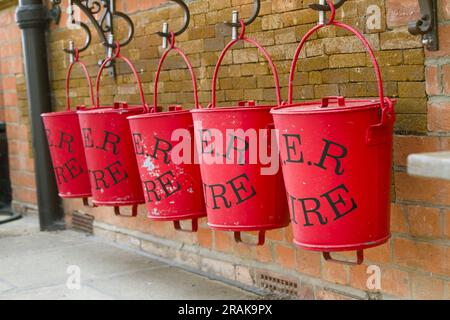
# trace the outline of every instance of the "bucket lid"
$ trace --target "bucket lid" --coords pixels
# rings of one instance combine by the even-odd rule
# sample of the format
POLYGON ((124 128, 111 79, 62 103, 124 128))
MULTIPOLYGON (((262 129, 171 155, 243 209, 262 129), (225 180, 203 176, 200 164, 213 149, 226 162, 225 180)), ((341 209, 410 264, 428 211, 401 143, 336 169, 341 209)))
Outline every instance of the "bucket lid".
POLYGON ((77 111, 76 110, 73 110, 69 111, 65 111, 55 112, 45 113, 41 114, 42 119, 43 118, 54 117, 66 116, 77 115, 77 111))
POLYGON ((87 107, 84 105, 78 105, 75 110, 68 110, 52 112, 45 113, 41 114, 42 119, 43 118, 52 117, 56 117, 73 115, 77 115, 77 113, 78 111, 87 110, 87 107))
MULTIPOLYGON (((183 110, 183 107, 180 105, 173 105, 175 106, 170 106, 168 107, 168 111, 162 111, 162 107, 157 106, 157 112, 154 112, 146 113, 138 115, 131 116, 127 119, 129 120, 136 120, 152 118, 165 117, 171 117, 175 116, 182 115, 190 114, 190 110, 183 110)), ((152 107, 149 108, 152 109, 152 107)))
POLYGON ((326 97, 319 101, 314 101, 285 105, 272 109, 271 113, 276 115, 291 114, 308 114, 325 113, 348 112, 363 111, 363 110, 380 108, 381 107, 379 99, 355 99, 347 100, 343 97, 326 97))
POLYGON ((245 111, 243 112, 249 111, 247 112, 254 111, 266 111, 271 109, 275 107, 274 105, 257 105, 255 101, 251 100, 249 101, 243 101, 239 102, 236 106, 232 106, 213 108, 209 107, 200 109, 194 109, 190 111, 193 113, 218 112, 226 112, 245 111))
POLYGON ((145 108, 142 106, 129 106, 127 103, 123 102, 115 102, 113 106, 105 106, 83 110, 79 110, 78 113, 81 114, 122 114, 131 113, 129 114, 141 113, 145 111, 145 108))

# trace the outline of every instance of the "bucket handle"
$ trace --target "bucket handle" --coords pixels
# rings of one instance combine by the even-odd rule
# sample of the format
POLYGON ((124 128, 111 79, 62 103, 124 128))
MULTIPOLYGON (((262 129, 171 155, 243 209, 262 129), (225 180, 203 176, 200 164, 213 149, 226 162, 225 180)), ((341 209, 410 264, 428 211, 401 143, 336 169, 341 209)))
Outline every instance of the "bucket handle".
POLYGON ((125 62, 129 66, 132 71, 137 82, 140 97, 142 105, 146 110, 147 106, 142 85, 141 79, 135 67, 131 61, 127 58, 121 55, 120 50, 120 43, 116 41, 115 45, 115 52, 112 56, 107 58, 102 64, 99 70, 96 81, 96 105, 95 103, 96 108, 100 108, 100 93, 99 95, 101 78, 103 72, 107 65, 114 60, 119 59, 125 62))
POLYGON ((241 233, 240 231, 234 232, 234 238, 236 243, 242 243, 249 246, 260 246, 264 245, 265 241, 265 235, 266 231, 265 230, 261 230, 258 234, 258 242, 256 243, 251 243, 245 242, 242 240, 241 233))
POLYGON ((86 197, 82 199, 83 201, 83 203, 84 207, 89 208, 96 208, 97 206, 97 205, 89 203, 89 199, 90 198, 86 197))
POLYGON ((343 107, 345 106, 345 98, 342 96, 330 96, 322 98, 322 101, 321 108, 326 108, 328 107, 331 100, 336 100, 338 104, 338 106, 343 107))
POLYGON ((189 71, 191 76, 194 94, 195 106, 197 110, 199 107, 199 102, 197 85, 196 76, 192 65, 189 59, 185 53, 179 48, 175 46, 175 33, 171 31, 170 36, 171 34, 170 41, 169 39, 170 46, 164 53, 161 58, 158 65, 157 71, 155 75, 154 86, 154 99, 153 108, 148 112, 157 112, 158 90, 158 85, 163 64, 171 51, 174 51, 180 55, 183 59, 189 71))
POLYGON ((299 45, 296 50, 291 67, 289 80, 288 93, 288 103, 293 105, 293 88, 297 64, 300 54, 308 39, 317 31, 325 26, 332 25, 346 30, 354 34, 360 41, 367 51, 371 59, 377 80, 378 86, 378 94, 380 98, 380 102, 382 109, 382 115, 381 120, 382 124, 393 122, 395 117, 394 113, 393 104, 388 102, 391 100, 384 96, 383 83, 380 68, 372 48, 366 38, 356 29, 342 22, 334 21, 335 15, 335 7, 332 1, 327 0, 327 3, 331 9, 331 15, 328 22, 329 23, 317 25, 309 30, 303 37, 299 45))
POLYGON ((131 216, 127 215, 123 215, 120 210, 121 207, 117 206, 114 207, 114 212, 116 216, 127 217, 132 218, 137 217, 138 213, 138 205, 133 205, 132 208, 132 214, 131 216))
POLYGON ((73 55, 74 57, 73 62, 69 65, 66 76, 66 103, 67 111, 71 110, 70 87, 70 81, 73 68, 78 63, 81 67, 85 77, 88 82, 89 92, 92 105, 94 105, 94 95, 92 81, 88 70, 86 64, 79 60, 79 50, 80 49, 76 48, 73 55))
POLYGON ((185 232, 190 233, 194 233, 198 231, 198 220, 199 219, 195 218, 190 221, 192 222, 191 229, 189 230, 183 229, 179 220, 177 221, 173 221, 174 227, 177 231, 185 232))
POLYGON ((263 54, 267 61, 272 71, 274 77, 277 100, 277 104, 280 106, 282 102, 281 95, 280 84, 277 69, 272 59, 269 54, 259 43, 252 39, 245 36, 245 31, 246 27, 243 19, 240 20, 241 28, 241 32, 237 40, 232 40, 225 48, 222 52, 216 65, 213 76, 212 89, 212 101, 208 108, 216 108, 216 100, 217 102, 216 93, 216 89, 219 69, 224 59, 226 54, 237 42, 241 40, 245 42, 249 43, 257 47, 259 51, 263 54))
POLYGON ((361 265, 363 263, 364 259, 364 251, 362 250, 358 250, 357 253, 357 260, 354 262, 346 261, 342 260, 338 260, 331 257, 331 253, 329 252, 323 252, 323 256, 326 261, 328 261, 341 264, 353 266, 361 265))

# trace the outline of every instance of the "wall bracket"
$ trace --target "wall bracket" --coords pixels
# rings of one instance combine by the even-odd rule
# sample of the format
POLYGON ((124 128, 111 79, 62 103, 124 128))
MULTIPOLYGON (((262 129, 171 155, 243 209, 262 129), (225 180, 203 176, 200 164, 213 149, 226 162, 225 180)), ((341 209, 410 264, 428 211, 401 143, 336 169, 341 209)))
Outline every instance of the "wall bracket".
MULTIPOLYGON (((99 66, 108 58, 112 57, 116 41, 114 33, 114 19, 122 19, 128 25, 128 33, 126 38, 120 41, 121 48, 130 43, 133 38, 135 29, 133 22, 129 16, 116 10, 115 5, 115 0, 69 0, 69 14, 72 20, 72 23, 80 25, 86 31, 87 37, 86 43, 79 51, 80 53, 89 47, 91 40, 91 35, 89 29, 86 24, 75 20, 74 11, 74 6, 77 6, 88 18, 98 35, 101 42, 106 48, 106 58, 99 61, 99 66)), ((107 67, 110 75, 115 78, 115 70, 113 62, 112 62, 107 67)), ((62 0, 53 0, 57 5, 62 0)), ((72 53, 66 50, 65 50, 67 53, 72 53)))
POLYGON ((60 5, 62 0, 52 0, 51 3, 51 8, 49 11, 49 17, 54 21, 56 25, 60 25, 59 24, 61 17, 61 10, 60 5))
POLYGON ((413 21, 408 24, 408 31, 413 35, 422 35, 422 42, 426 48, 430 51, 439 51, 438 28, 437 1, 438 0, 418 0, 420 8, 421 14, 421 18, 417 21, 413 21))

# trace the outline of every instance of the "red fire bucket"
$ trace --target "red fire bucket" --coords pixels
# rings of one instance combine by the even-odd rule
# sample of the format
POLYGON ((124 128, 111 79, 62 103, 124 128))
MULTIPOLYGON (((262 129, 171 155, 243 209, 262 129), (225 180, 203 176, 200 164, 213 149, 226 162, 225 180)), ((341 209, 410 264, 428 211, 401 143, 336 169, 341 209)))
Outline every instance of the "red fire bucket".
POLYGON ((114 206, 116 215, 121 215, 120 206, 132 206, 132 216, 136 217, 138 205, 144 203, 144 198, 139 177, 139 173, 134 155, 134 149, 127 117, 144 113, 146 109, 146 104, 140 78, 133 64, 127 58, 120 55, 120 47, 117 42, 115 56, 105 60, 100 69, 97 77, 96 88, 97 95, 96 102, 96 108, 78 113, 92 189, 93 203, 98 206, 114 206), (112 106, 100 107, 99 88, 102 74, 106 66, 114 59, 120 59, 127 63, 132 70, 138 84, 142 106, 130 106, 125 102, 117 102, 112 106))
POLYGON ((157 112, 158 83, 163 64, 169 54, 172 50, 181 55, 189 69, 192 79, 194 91, 195 105, 199 106, 197 91, 196 77, 191 64, 187 57, 179 48, 175 47, 175 39, 172 33, 171 46, 162 56, 155 76, 154 93, 154 103, 151 113, 128 118, 134 142, 136 156, 147 204, 149 218, 158 221, 173 221, 176 230, 186 231, 181 229, 180 220, 192 219, 192 228, 189 232, 196 232, 198 228, 198 218, 206 216, 203 197, 200 169, 194 160, 195 149, 191 133, 193 129, 193 121, 189 110, 183 111, 181 106, 175 106, 169 107, 169 112, 157 112), (181 142, 187 146, 187 150, 183 150, 183 154, 179 153, 174 155, 175 150, 181 142), (181 136, 175 139, 183 138, 179 144, 173 140, 178 129, 181 136))
POLYGON ((290 74, 289 104, 272 110, 275 126, 278 131, 281 155, 295 242, 299 246, 305 249, 324 252, 325 259, 348 264, 355 263, 333 260, 329 252, 342 251, 357 251, 357 264, 363 263, 363 249, 381 245, 390 238, 390 198, 392 155, 393 125, 395 121, 394 102, 384 96, 380 69, 369 43, 356 29, 342 23, 332 21, 328 24, 348 30, 356 35, 368 51, 373 63, 378 82, 379 99, 357 100, 347 100, 343 97, 327 97, 319 101, 293 104, 293 85, 297 62, 300 52, 309 37, 324 25, 319 25, 311 29, 303 38, 296 52, 290 74))
POLYGON ((215 69, 212 88, 212 104, 206 109, 200 109, 192 110, 194 122, 196 143, 199 156, 209 225, 212 229, 228 231, 234 231, 236 242, 241 242, 241 231, 259 231, 258 245, 263 245, 265 240, 265 234, 267 230, 285 227, 289 224, 289 218, 284 189, 281 170, 277 170, 276 174, 268 175, 262 174, 264 166, 260 157, 251 159, 251 149, 256 147, 270 153, 267 147, 262 144, 265 139, 260 137, 261 132, 270 137, 273 120, 270 114, 271 106, 256 106, 254 102, 242 103, 237 106, 222 108, 216 108, 216 84, 220 66, 228 50, 236 43, 241 40, 256 46, 269 62, 274 75, 278 105, 281 104, 280 90, 277 72, 276 68, 266 50, 254 40, 244 37, 245 25, 241 20, 242 32, 239 39, 231 41, 221 54, 215 69))
MULTIPOLYGON (((93 91, 92 84, 89 73, 85 64, 79 60, 79 52, 75 49, 74 60, 69 66, 66 78, 66 101, 67 109, 63 112, 57 112, 42 114, 43 121, 47 135, 48 142, 59 192, 60 198, 82 198, 86 206, 87 200, 91 195, 91 190, 80 128, 77 111, 71 110, 70 91, 70 80, 73 68, 75 64, 80 64, 88 83, 91 99, 93 104, 93 91)), ((77 109, 83 109, 84 107, 78 105, 77 109)))

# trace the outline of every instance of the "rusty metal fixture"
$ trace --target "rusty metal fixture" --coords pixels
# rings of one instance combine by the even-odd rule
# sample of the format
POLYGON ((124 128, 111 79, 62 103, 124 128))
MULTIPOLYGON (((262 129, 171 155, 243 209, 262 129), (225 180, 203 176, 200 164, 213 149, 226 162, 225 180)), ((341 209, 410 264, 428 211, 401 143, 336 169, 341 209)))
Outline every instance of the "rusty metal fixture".
POLYGON ((408 31, 413 35, 422 35, 422 42, 425 47, 430 51, 439 51, 438 30, 438 18, 437 11, 438 9, 437 0, 419 0, 420 9, 421 13, 421 17, 419 20, 410 22, 408 25, 408 31))
MULTIPOLYGON (((79 25, 87 34, 85 44, 79 48, 79 52, 86 50, 90 45, 92 37, 91 33, 87 25, 81 22, 75 20, 74 13, 74 6, 77 6, 88 18, 97 32, 98 35, 103 45, 107 47, 106 52, 106 58, 99 61, 99 65, 102 65, 105 60, 112 57, 116 40, 114 36, 114 18, 116 18, 124 20, 128 27, 128 33, 126 38, 119 41, 121 48, 129 44, 133 38, 135 30, 134 24, 130 17, 124 13, 116 10, 115 0, 69 0, 69 13, 72 23, 79 25), (99 13, 100 15, 98 19, 96 17, 99 13)), ((111 76, 115 76, 114 60, 110 60, 109 64, 106 66, 111 76)), ((66 52, 73 54, 73 50, 69 49, 65 49, 66 52)))
MULTIPOLYGON (((261 6, 260 0, 254 0, 254 2, 253 11, 251 15, 248 19, 244 20, 244 25, 247 26, 254 22, 259 15, 261 6)), ((225 22, 225 24, 231 27, 240 28, 241 26, 241 24, 239 20, 236 21, 234 18, 232 22, 225 22)))
POLYGON ((182 27, 178 30, 170 33, 168 29, 161 32, 157 32, 158 35, 164 38, 171 38, 171 34, 173 33, 175 35, 173 36, 178 36, 185 32, 187 29, 190 23, 190 13, 189 9, 187 5, 184 1, 180 0, 169 0, 176 3, 180 6, 181 6, 184 12, 184 21, 182 27))

